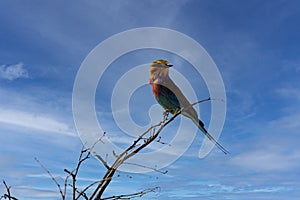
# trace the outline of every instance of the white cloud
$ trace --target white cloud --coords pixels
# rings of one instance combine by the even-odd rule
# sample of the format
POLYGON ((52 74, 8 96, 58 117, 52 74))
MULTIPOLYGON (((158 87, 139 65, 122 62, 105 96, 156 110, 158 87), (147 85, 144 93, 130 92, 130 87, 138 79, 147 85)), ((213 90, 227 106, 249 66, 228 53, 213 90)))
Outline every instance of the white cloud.
POLYGON ((21 111, 15 110, 11 110, 0 108, 0 122, 9 124, 17 126, 21 126, 27 128, 34 129, 42 131, 59 133, 67 135, 74 136, 76 135, 70 129, 68 125, 53 118, 28 112, 21 111))
POLYGON ((300 127, 300 113, 293 113, 295 114, 286 115, 288 116, 283 116, 280 118, 270 121, 268 125, 269 125, 269 127, 275 130, 278 129, 284 130, 290 133, 295 131, 297 134, 300 127))
POLYGON ((24 67, 23 63, 17 63, 19 64, 9 65, 1 65, 0 68, 0 78, 6 79, 9 80, 14 80, 20 78, 28 78, 28 72, 24 67))
POLYGON ((54 190, 54 191, 45 188, 23 187, 14 187, 13 190, 14 195, 18 197, 26 198, 31 199, 59 199, 59 192, 54 190))
POLYGON ((287 171, 293 169, 300 167, 300 150, 297 145, 299 143, 299 139, 297 136, 300 125, 299 121, 300 119, 300 113, 293 113, 293 114, 281 117, 277 119, 268 122, 265 128, 260 129, 261 136, 256 138, 253 142, 247 144, 250 149, 249 151, 245 151, 235 156, 231 160, 231 164, 241 167, 245 169, 268 171, 273 170, 287 171))
POLYGON ((283 97, 288 98, 299 100, 300 100, 300 89, 298 88, 280 88, 282 89, 278 89, 277 92, 277 93, 283 97))
POLYGON ((228 111, 226 112, 230 113, 230 120, 239 121, 243 121, 256 115, 256 109, 255 102, 252 95, 251 94, 244 91, 244 90, 235 89, 233 90, 227 90, 226 93, 227 93, 228 103, 227 107, 228 111), (239 102, 238 104, 234 102, 239 102))
POLYGON ((264 150, 257 150, 249 152, 243 153, 233 158, 232 161, 233 164, 247 169, 256 170, 288 170, 295 167, 299 167, 300 153, 299 155, 300 152, 286 153, 277 151, 273 149, 266 150, 262 149, 264 150))
MULTIPOLYGON (((26 177, 35 178, 49 179, 50 180, 51 178, 48 173, 43 173, 41 174, 30 174, 26 175, 26 177)), ((77 177, 76 179, 79 181, 87 181, 94 182, 99 180, 99 179, 87 177, 77 177)), ((66 177, 67 174, 53 174, 52 172, 52 176, 56 178, 58 180, 63 178, 61 177, 66 177)))

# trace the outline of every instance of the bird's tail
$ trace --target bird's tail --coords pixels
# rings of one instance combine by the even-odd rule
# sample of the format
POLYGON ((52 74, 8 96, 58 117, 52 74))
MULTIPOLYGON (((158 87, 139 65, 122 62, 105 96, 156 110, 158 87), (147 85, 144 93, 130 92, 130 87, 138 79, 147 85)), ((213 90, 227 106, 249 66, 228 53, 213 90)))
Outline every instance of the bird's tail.
POLYGON ((207 133, 209 132, 205 129, 204 124, 202 121, 196 118, 195 120, 195 118, 191 118, 192 120, 198 127, 206 136, 207 137, 225 154, 229 154, 229 151, 228 151, 220 144, 216 141, 210 133, 207 133))

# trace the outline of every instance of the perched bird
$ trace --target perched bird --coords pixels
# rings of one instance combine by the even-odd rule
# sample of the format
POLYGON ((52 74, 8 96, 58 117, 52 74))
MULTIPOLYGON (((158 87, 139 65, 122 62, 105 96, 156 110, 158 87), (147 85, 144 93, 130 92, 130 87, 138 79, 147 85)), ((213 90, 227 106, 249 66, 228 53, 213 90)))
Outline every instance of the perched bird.
POLYGON ((159 104, 164 108, 166 113, 174 114, 182 109, 182 114, 187 117, 191 119, 204 134, 222 151, 226 154, 229 152, 217 142, 207 130, 206 130, 202 121, 198 119, 198 116, 195 110, 180 90, 170 78, 169 75, 169 67, 171 67, 174 65, 169 64, 167 60, 157 60, 153 61, 150 67, 150 76, 149 81, 152 86, 153 95, 159 104))

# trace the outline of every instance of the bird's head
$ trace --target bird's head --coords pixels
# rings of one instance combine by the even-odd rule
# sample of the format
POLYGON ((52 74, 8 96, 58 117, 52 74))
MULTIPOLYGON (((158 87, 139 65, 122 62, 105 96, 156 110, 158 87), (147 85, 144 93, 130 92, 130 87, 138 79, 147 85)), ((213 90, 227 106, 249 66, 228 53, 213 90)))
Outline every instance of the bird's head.
POLYGON ((157 60, 153 61, 150 67, 165 69, 169 69, 167 68, 174 66, 170 64, 169 63, 167 60, 158 59, 160 60, 157 60))
POLYGON ((169 63, 167 60, 158 59, 160 60, 157 60, 153 61, 150 67, 150 73, 153 74, 153 73, 155 74, 168 75, 169 70, 169 66, 170 67, 174 66, 170 64, 169 63))
POLYGON ((150 68, 150 79, 149 77, 150 83, 156 82, 157 83, 164 82, 168 77, 169 72, 169 68, 173 66, 166 60, 159 59, 161 60, 156 60, 151 63, 150 68))

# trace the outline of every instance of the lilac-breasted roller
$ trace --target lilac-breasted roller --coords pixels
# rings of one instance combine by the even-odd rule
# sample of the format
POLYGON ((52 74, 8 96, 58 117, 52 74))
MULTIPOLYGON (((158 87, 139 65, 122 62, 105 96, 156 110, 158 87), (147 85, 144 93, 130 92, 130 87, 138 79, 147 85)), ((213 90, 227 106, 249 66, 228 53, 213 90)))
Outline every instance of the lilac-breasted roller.
POLYGON ((181 91, 169 77, 169 67, 173 67, 167 60, 157 60, 153 61, 150 67, 150 76, 149 80, 152 87, 153 94, 158 103, 165 109, 165 112, 169 113, 174 114, 183 108, 182 113, 185 116, 191 119, 204 134, 222 151, 226 154, 229 152, 217 142, 207 130, 206 130, 202 121, 198 119, 197 113, 190 103, 186 98, 181 91))

